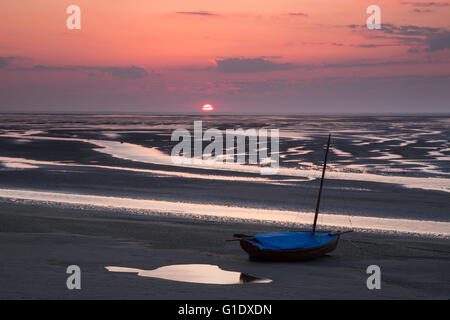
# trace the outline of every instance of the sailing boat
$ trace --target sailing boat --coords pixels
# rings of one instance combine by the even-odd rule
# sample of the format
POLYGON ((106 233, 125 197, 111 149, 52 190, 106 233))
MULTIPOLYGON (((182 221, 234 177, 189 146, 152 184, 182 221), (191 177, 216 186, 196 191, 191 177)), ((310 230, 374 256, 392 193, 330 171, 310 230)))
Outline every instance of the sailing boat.
POLYGON ((327 254, 335 249, 342 234, 352 232, 352 230, 347 231, 327 232, 317 232, 316 228, 323 185, 324 180, 331 137, 329 133, 319 192, 316 207, 312 231, 300 232, 278 232, 257 234, 253 236, 249 236, 238 234, 234 234, 235 240, 240 242, 241 248, 249 254, 250 260, 292 261, 306 260, 318 257, 327 254))

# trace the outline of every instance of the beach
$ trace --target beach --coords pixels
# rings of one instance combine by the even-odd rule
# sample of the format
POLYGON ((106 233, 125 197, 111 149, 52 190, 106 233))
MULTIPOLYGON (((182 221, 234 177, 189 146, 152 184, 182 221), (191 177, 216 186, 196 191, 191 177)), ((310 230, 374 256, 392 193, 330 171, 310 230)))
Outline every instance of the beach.
POLYGON ((135 215, 106 208, 89 209, 65 208, 16 202, 1 202, 0 207, 0 276, 1 282, 0 299, 255 299, 259 300, 270 299, 449 299, 450 244, 447 239, 403 236, 369 233, 352 233, 343 235, 337 249, 328 255, 315 260, 291 263, 251 262, 236 242, 226 242, 235 233, 252 234, 262 232, 287 230, 280 226, 249 223, 208 221, 175 217, 168 215, 135 215), (209 285, 188 283, 152 278, 139 277, 135 274, 108 272, 104 266, 120 266, 148 270, 174 264, 206 264, 217 265, 225 270, 244 272, 254 276, 271 279, 272 283, 249 283, 237 285, 209 285), (381 290, 369 290, 366 285, 367 277, 366 268, 374 264, 381 268, 381 290), (78 265, 81 270, 81 290, 68 290, 66 285, 68 265, 78 265))
POLYGON ((450 299, 450 230, 448 117, 341 117, 227 116, 201 117, 204 128, 280 128, 279 155, 279 172, 275 175, 261 175, 259 166, 224 162, 183 164, 174 163, 169 154, 176 143, 170 139, 172 131, 184 127, 190 130, 197 116, 108 115, 5 115, 0 122, 0 299, 381 299, 450 299), (333 131, 332 141, 317 223, 319 231, 354 230, 343 235, 336 249, 326 256, 310 261, 290 263, 252 262, 236 241, 228 241, 236 234, 252 235, 266 232, 311 230, 318 193, 327 132, 333 131), (191 264, 211 266, 272 281, 268 283, 218 284, 192 283, 140 276, 136 273, 110 272, 105 267, 118 267, 145 270, 191 264), (66 285, 68 266, 79 266, 81 270, 81 290, 69 290, 66 285), (369 290, 367 267, 377 265, 381 271, 381 289, 369 290))

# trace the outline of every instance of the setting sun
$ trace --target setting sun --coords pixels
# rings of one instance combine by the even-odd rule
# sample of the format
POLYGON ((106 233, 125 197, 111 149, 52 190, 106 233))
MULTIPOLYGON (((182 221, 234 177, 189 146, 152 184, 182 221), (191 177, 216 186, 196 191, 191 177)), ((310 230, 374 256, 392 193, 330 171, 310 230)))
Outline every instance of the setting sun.
POLYGON ((205 112, 213 111, 214 109, 214 107, 210 104, 206 104, 202 106, 202 111, 207 111, 205 112))

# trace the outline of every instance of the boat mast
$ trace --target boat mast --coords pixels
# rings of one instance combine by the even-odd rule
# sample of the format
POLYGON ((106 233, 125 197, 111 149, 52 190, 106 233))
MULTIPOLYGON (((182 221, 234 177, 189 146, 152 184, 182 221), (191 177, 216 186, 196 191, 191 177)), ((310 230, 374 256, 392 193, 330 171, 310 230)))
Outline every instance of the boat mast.
POLYGON ((312 233, 314 237, 315 233, 317 221, 319 211, 319 207, 321 198, 321 196, 323 185, 325 174, 327 162, 327 158, 330 144, 331 134, 330 132, 328 139, 328 140, 323 167, 322 175, 321 179, 319 192, 316 206, 315 213, 314 221, 313 226, 312 233))

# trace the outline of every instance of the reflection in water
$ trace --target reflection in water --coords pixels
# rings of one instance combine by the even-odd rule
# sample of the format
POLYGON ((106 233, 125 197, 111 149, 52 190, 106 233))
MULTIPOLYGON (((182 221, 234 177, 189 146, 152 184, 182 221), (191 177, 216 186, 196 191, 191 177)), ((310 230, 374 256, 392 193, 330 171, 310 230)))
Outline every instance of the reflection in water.
MULTIPOLYGON (((305 212, 271 209, 266 209, 219 205, 182 202, 145 199, 139 199, 105 196, 87 195, 72 193, 64 193, 0 188, 0 198, 5 198, 40 201, 51 203, 61 203, 82 206, 95 206, 109 208, 123 208, 139 212, 143 210, 149 211, 149 214, 161 213, 200 218, 212 217, 221 218, 255 220, 262 222, 277 222, 291 225, 310 224, 314 217, 314 212, 305 212)), ((351 220, 352 228, 404 233, 412 233, 450 237, 450 222, 393 218, 384 218, 352 215, 351 220)), ((322 226, 345 228, 349 227, 349 215, 321 213, 322 226)))
MULTIPOLYGON (((90 168, 94 168, 116 170, 135 172, 148 173, 156 175, 178 177, 185 178, 215 180, 238 181, 261 183, 272 183, 271 179, 255 176, 246 177, 244 176, 221 175, 207 174, 209 173, 202 174, 185 172, 171 171, 166 170, 144 169, 133 168, 101 165, 70 163, 65 162, 53 161, 32 160, 30 159, 11 157, 0 157, 0 162, 6 167, 12 167, 13 163, 15 168, 37 168, 40 166, 60 166, 67 167, 90 168)), ((287 181, 292 182, 309 181, 313 178, 299 178, 295 179, 290 179, 287 181)))
MULTIPOLYGON (((0 137, 6 137, 20 139, 26 138, 32 140, 67 141, 75 141, 93 144, 99 147, 94 150, 123 160, 140 162, 175 167, 184 167, 259 174, 261 170, 259 166, 234 163, 212 162, 204 161, 200 164, 177 164, 173 163, 171 156, 162 152, 155 147, 146 147, 135 144, 116 141, 92 139, 51 137, 45 136, 31 136, 15 132, 3 133, 0 137)), ((398 184, 408 188, 413 188, 450 192, 449 178, 445 177, 423 177, 390 175, 368 172, 367 168, 367 164, 353 164, 345 163, 345 169, 352 169, 359 172, 340 171, 332 170, 328 172, 328 179, 376 182, 394 184, 398 184)), ((420 166, 420 171, 432 174, 448 174, 437 169, 437 165, 410 159, 399 158, 399 156, 384 152, 378 160, 383 159, 392 161, 396 165, 407 165, 420 166)), ((311 180, 318 177, 318 171, 313 164, 302 161, 302 165, 308 165, 304 169, 279 167, 278 174, 282 176, 290 176, 308 180, 311 180)), ((390 166, 376 166, 382 172, 395 172, 397 169, 390 166)), ((369 137, 365 135, 365 139, 376 139, 377 143, 388 141, 388 138, 369 137)), ((342 150, 333 149, 336 154, 344 155, 342 150)), ((371 164, 373 159, 369 158, 371 164)), ((279 183, 275 180, 274 184, 279 183)))
POLYGON ((165 266, 152 270, 146 270, 131 268, 110 266, 104 267, 109 271, 114 272, 137 273, 138 276, 156 278, 175 281, 206 284, 220 284, 224 285, 250 283, 269 283, 273 280, 258 278, 244 273, 222 270, 219 266, 204 264, 186 264, 184 265, 175 265, 165 266))
POLYGON ((38 166, 21 162, 10 161, 10 162, 0 160, 0 164, 6 168, 19 169, 30 169, 39 168, 38 166))

